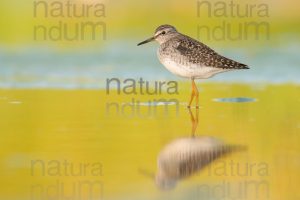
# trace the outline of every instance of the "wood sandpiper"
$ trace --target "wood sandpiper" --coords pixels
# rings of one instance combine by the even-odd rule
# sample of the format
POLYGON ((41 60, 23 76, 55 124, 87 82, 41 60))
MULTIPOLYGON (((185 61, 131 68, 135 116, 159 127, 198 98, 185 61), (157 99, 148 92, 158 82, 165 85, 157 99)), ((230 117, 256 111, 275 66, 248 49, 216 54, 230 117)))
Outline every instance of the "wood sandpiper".
POLYGON ((160 25, 155 31, 154 36, 144 41, 139 43, 138 46, 155 40, 160 44, 157 54, 160 61, 169 71, 178 76, 191 79, 192 83, 192 90, 191 97, 188 106, 189 108, 195 96, 196 102, 196 108, 198 108, 199 100, 199 93, 196 85, 194 81, 196 79, 206 79, 211 77, 218 73, 239 69, 250 69, 247 65, 240 63, 222 56, 204 44, 190 37, 180 33, 176 29, 176 28, 170 25, 160 25))

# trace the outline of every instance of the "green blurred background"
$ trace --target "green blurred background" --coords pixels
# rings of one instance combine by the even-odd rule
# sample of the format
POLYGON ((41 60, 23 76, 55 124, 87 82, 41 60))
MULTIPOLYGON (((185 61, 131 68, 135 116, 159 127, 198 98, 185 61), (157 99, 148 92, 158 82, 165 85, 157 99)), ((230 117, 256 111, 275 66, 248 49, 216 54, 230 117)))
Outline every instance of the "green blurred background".
MULTIPOLYGON (((226 4, 226 9, 229 16, 230 14, 230 2, 236 4, 235 8, 239 7, 239 12, 246 13, 246 5, 250 11, 250 6, 254 5, 251 18, 249 13, 247 18, 229 17, 209 17, 202 8, 200 18, 197 14, 197 6, 198 2, 205 2, 193 0, 191 1, 169 0, 161 1, 157 0, 147 1, 139 1, 131 0, 117 1, 75 0, 70 2, 73 4, 77 4, 77 8, 80 13, 82 3, 94 5, 102 2, 105 6, 105 17, 101 18, 107 25, 107 41, 130 39, 138 40, 146 35, 152 34, 154 30, 158 25, 167 23, 175 25, 181 31, 193 36, 197 36, 197 25, 214 25, 219 23, 223 20, 231 21, 233 27, 246 20, 251 21, 266 21, 270 23, 271 27, 271 39, 270 43, 276 43, 276 41, 283 40, 282 36, 287 36, 294 35, 294 37, 298 36, 299 30, 299 21, 300 15, 298 10, 300 2, 294 0, 280 1, 281 0, 266 1, 257 0, 251 1, 221 1, 226 4), (262 17, 258 16, 259 7, 262 3, 268 6, 268 17, 262 17)), ((34 18, 34 1, 30 0, 19 1, 15 0, 2 0, 0 9, 1 13, 0 24, 2 28, 0 35, 0 40, 3 45, 11 46, 13 45, 19 47, 36 44, 33 40, 33 27, 40 22, 46 25, 61 19, 73 26, 76 22, 81 22, 83 18, 58 18, 50 17, 46 18, 40 17, 34 18)), ((54 44, 60 46, 69 45, 62 42, 58 42, 54 44)), ((209 1, 212 6, 220 1, 209 1)), ((50 9, 51 3, 56 1, 47 1, 50 9)), ((77 46, 77 42, 72 42, 72 46, 77 46)), ((220 3, 215 8, 221 7, 220 3)), ((60 1, 64 4, 68 1, 60 1)), ((249 41, 249 45, 254 41, 249 41)))

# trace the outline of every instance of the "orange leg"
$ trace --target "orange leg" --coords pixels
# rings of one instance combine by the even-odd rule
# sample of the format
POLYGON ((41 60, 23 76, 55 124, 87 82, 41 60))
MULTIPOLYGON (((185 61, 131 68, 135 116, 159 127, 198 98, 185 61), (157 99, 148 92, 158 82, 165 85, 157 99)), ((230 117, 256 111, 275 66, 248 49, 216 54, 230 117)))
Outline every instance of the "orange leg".
POLYGON ((199 116, 198 118, 199 114, 199 110, 197 108, 196 111, 196 116, 195 118, 190 108, 188 108, 189 113, 191 118, 192 125, 192 129, 191 133, 193 138, 195 135, 196 130, 198 126, 198 122, 199 120, 198 121, 199 116))
POLYGON ((193 101, 194 97, 196 97, 196 108, 200 107, 199 106, 199 93, 196 85, 194 81, 194 79, 192 79, 192 91, 190 100, 188 106, 189 109, 191 105, 191 104, 193 101))
POLYGON ((190 107, 195 95, 194 92, 194 88, 192 84, 192 91, 190 100, 188 106, 189 109, 190 107))

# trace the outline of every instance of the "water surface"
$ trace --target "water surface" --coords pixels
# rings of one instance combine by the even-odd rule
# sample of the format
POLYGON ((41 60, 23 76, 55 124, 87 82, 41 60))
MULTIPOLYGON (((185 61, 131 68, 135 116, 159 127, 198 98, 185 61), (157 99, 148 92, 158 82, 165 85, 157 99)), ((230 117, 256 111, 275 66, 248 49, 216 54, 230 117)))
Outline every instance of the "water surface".
MULTIPOLYGON (((155 182, 153 177, 157 172, 157 160, 160 153, 168 145, 181 138, 193 138, 193 127, 192 118, 184 105, 169 105, 167 112, 164 106, 157 106, 156 112, 148 112, 149 106, 141 106, 139 112, 133 107, 127 106, 122 111, 122 106, 133 98, 145 103, 151 98, 177 98, 179 102, 186 102, 189 95, 189 86, 181 83, 180 95, 170 95, 164 94, 151 97, 143 95, 119 95, 113 92, 109 95, 100 90, 0 90, 1 159, 1 199, 42 199, 72 196, 72 199, 79 199, 79 185, 87 181, 98 181, 94 192, 96 196, 100 194, 106 199, 193 199, 208 198, 223 199, 222 194, 229 198, 234 196, 240 199, 257 199, 255 195, 259 195, 259 199, 293 199, 298 194, 299 176, 299 155, 300 107, 299 86, 289 85, 265 86, 264 88, 233 84, 203 84, 200 93, 200 103, 198 128, 194 130, 194 137, 211 137, 226 144, 247 146, 247 151, 233 153, 220 158, 192 174, 177 181, 176 187, 169 190, 162 190, 155 182), (240 96, 257 99, 260 101, 237 103, 228 102, 224 103, 212 101, 216 98, 231 98, 240 96), (57 195, 56 184, 64 185, 65 190, 57 195), (88 165, 85 172, 81 171, 84 164, 88 165), (107 108, 110 103, 115 103, 113 107, 107 108), (69 164, 65 172, 65 161, 69 164), (225 187, 226 194, 222 193, 225 187), (149 174, 141 173, 141 170, 149 174)), ((88 189, 83 187, 81 195, 86 198, 89 194, 88 189)), ((195 118, 195 109, 192 110, 195 118)))

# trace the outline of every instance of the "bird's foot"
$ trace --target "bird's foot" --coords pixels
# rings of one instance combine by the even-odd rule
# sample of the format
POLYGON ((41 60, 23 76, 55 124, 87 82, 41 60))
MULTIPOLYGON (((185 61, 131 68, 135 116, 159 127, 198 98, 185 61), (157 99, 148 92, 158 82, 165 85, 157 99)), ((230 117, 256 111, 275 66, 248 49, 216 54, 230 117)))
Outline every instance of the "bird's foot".
MULTIPOLYGON (((196 104, 195 108, 198 109, 201 107, 197 105, 196 104)), ((188 105, 187 108, 190 109, 191 107, 192 106, 188 105)))

